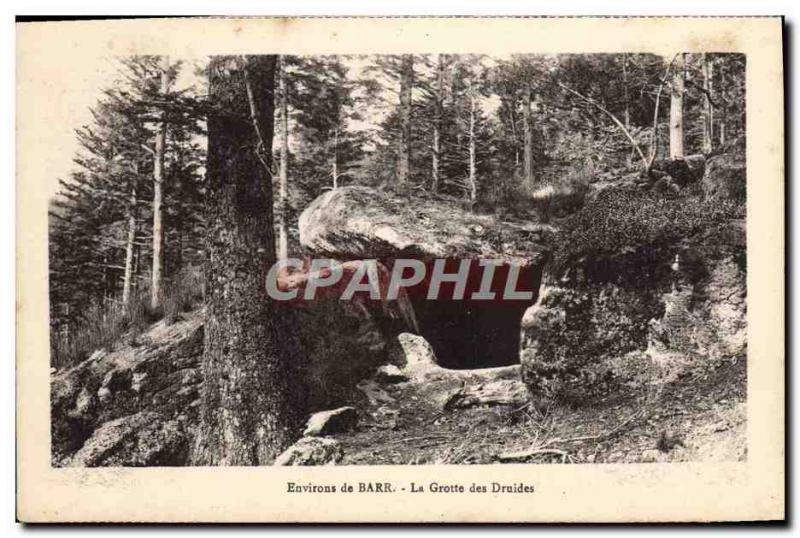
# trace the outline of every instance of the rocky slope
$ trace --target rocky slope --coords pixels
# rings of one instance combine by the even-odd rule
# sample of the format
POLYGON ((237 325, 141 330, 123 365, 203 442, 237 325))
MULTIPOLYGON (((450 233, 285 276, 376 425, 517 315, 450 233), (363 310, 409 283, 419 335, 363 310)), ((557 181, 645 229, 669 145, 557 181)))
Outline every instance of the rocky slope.
POLYGON ((88 359, 71 368, 54 373, 51 380, 52 452, 54 465, 92 466, 109 465, 147 466, 152 465, 185 465, 196 424, 201 376, 198 368, 203 346, 202 312, 196 312, 168 327, 162 320, 137 338, 118 344, 114 349, 97 351, 88 359))

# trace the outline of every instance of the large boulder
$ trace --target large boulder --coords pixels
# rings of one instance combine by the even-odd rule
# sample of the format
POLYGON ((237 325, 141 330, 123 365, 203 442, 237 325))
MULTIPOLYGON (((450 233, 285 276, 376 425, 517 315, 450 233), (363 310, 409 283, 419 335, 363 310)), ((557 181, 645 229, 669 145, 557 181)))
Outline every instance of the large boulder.
POLYGON ((281 312, 293 315, 297 321, 297 335, 308 359, 303 366, 309 394, 309 407, 313 410, 328 409, 353 402, 361 394, 356 387, 360 380, 370 376, 377 367, 397 359, 395 335, 413 329, 403 318, 393 315, 396 311, 377 301, 343 301, 333 297, 321 297, 315 300, 282 305, 281 312))
POLYGON ((67 466, 80 467, 111 466, 164 466, 183 465, 188 458, 188 452, 193 432, 187 429, 187 416, 179 415, 175 418, 167 418, 162 414, 150 411, 145 411, 106 422, 100 426, 75 454, 66 461, 67 466))
MULTIPOLYGON (((539 288, 542 270, 549 256, 556 228, 538 223, 504 220, 492 215, 478 215, 464 208, 463 202, 445 198, 402 196, 365 187, 352 186, 333 190, 321 195, 308 206, 299 218, 300 240, 314 255, 331 257, 341 261, 350 260, 379 259, 390 270, 396 259, 411 258, 425 262, 429 274, 435 260, 444 259, 448 273, 457 270, 461 260, 471 260, 466 297, 470 297, 480 281, 482 269, 477 260, 495 260, 501 262, 496 274, 519 269, 518 289, 533 292, 531 300, 499 301, 477 301, 465 306, 465 302, 444 295, 435 300, 427 299, 427 279, 407 291, 415 326, 408 329, 425 337, 437 355, 439 365, 454 368, 472 368, 510 365, 517 361, 519 321, 526 307, 533 303, 539 288)), ((503 278, 495 278, 495 284, 503 278)))
POLYGON ((51 380, 51 432, 53 465, 110 466, 184 465, 190 448, 199 402, 201 379, 199 364, 203 346, 203 316, 198 312, 171 326, 161 321, 139 338, 136 345, 121 343, 112 349, 100 350, 84 361, 70 368, 55 372, 51 380))
POLYGON ((735 152, 716 155, 708 159, 702 181, 703 191, 708 198, 728 200, 743 204, 746 199, 746 163, 743 156, 735 152))
POLYGON ((543 225, 499 220, 493 216, 474 214, 464 209, 455 201, 424 198, 409 199, 366 187, 351 186, 332 190, 320 196, 305 209, 299 218, 300 242, 317 255, 326 255, 339 259, 381 259, 407 256, 422 259, 447 258, 475 258, 498 259, 524 266, 541 264, 546 257, 553 228, 543 225))
POLYGON ((724 358, 744 356, 746 343, 745 318, 746 276, 744 223, 734 207, 716 204, 689 193, 668 196, 631 187, 609 188, 597 194, 569 224, 535 305, 530 306, 523 317, 520 354, 523 378, 535 399, 549 401, 556 399, 579 405, 624 389, 667 382, 685 370, 701 364, 712 364, 724 358))
POLYGON ((682 188, 697 183, 703 179, 707 159, 701 153, 680 158, 666 158, 654 160, 648 177, 643 180, 652 182, 655 189, 664 192, 678 192, 682 188))
POLYGON ((613 360, 638 349, 646 349, 648 322, 658 311, 659 306, 656 297, 641 297, 637 291, 613 284, 595 285, 574 285, 566 283, 562 286, 548 286, 543 290, 537 303, 526 311, 522 323, 520 357, 523 378, 536 402, 559 400, 569 403, 578 403, 592 397, 603 395, 616 389, 618 381, 627 382, 613 371, 613 360))

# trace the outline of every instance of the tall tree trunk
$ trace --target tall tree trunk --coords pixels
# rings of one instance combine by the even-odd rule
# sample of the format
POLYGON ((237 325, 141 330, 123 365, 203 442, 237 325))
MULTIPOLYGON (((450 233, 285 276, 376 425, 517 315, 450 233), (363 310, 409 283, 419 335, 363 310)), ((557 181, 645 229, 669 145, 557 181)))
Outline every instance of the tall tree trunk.
POLYGON ((684 155, 683 103, 685 76, 685 71, 684 54, 679 54, 675 61, 673 69, 670 106, 670 159, 682 159, 684 155))
POLYGON ((531 119, 531 89, 527 86, 523 91, 523 131, 524 135, 523 154, 524 178, 529 186, 533 186, 533 141, 531 119))
POLYGON ((445 75, 445 68, 444 55, 439 54, 437 60, 437 80, 435 100, 435 115, 433 127, 432 158, 432 176, 431 189, 434 193, 438 192, 440 180, 441 138, 441 133, 443 118, 443 110, 445 75))
MULTIPOLYGON (((155 157, 153 178, 154 182, 153 194, 153 235, 151 285, 151 306, 154 310, 159 307, 161 302, 161 296, 163 261, 163 254, 162 250, 163 242, 162 215, 163 193, 163 174, 167 127, 165 114, 162 110, 160 120, 155 138, 155 157)), ((162 56, 161 61, 160 89, 162 95, 167 94, 169 87, 169 60, 168 56, 162 56)))
POLYGON ((400 81, 400 113, 401 129, 398 150, 398 182, 403 185, 408 181, 410 156, 410 144, 412 121, 412 105, 413 69, 413 55, 403 55, 401 62, 400 81))
MULTIPOLYGON (((628 55, 623 52, 622 61, 623 91, 624 109, 624 115, 623 120, 625 128, 630 131, 630 101, 628 79, 628 72, 627 68, 628 60, 628 55)), ((626 160, 628 169, 632 167, 635 156, 635 151, 632 146, 626 160)))
POLYGON ((440 165, 439 158, 441 149, 440 146, 440 128, 438 122, 435 121, 433 129, 432 150, 432 167, 431 190, 434 194, 438 192, 440 178, 440 165))
POLYGON ((128 213, 128 227, 126 243, 126 249, 122 299, 122 303, 125 308, 129 305, 134 275, 134 246, 136 237, 137 225, 137 205, 138 201, 137 196, 138 170, 137 175, 131 181, 131 188, 128 213))
POLYGON ((334 127, 334 140, 332 160, 332 173, 333 189, 337 189, 339 185, 338 154, 338 144, 339 130, 338 125, 334 127))
POLYGON ((281 56, 280 60, 279 83, 279 87, 281 103, 281 136, 280 161, 278 216, 278 258, 284 260, 288 258, 288 227, 287 223, 288 195, 288 94, 286 82, 286 74, 285 57, 281 56))
POLYGON ((623 86, 624 112, 624 124, 626 129, 630 129, 630 119, 629 92, 628 83, 627 68, 628 58, 627 54, 623 54, 622 62, 623 86))
POLYGON ((721 64, 719 69, 720 75, 720 94, 721 108, 718 126, 719 136, 719 145, 724 146, 726 142, 727 130, 727 98, 726 94, 727 82, 727 75, 724 64, 721 64))
POLYGON ((702 63, 703 81, 705 93, 704 100, 703 131, 703 152, 707 154, 713 151, 713 108, 712 104, 713 88, 713 66, 706 53, 702 53, 702 63))
POLYGON ((289 343, 294 332, 285 324, 285 317, 276 315, 277 305, 263 293, 265 273, 276 260, 272 207, 271 164, 274 112, 273 92, 276 57, 271 56, 213 57, 209 65, 209 99, 215 112, 208 116, 206 278, 209 283, 206 296, 207 316, 202 370, 204 378, 199 427, 192 456, 194 465, 267 465, 297 437, 300 420, 305 415, 303 385, 297 369, 301 367, 289 343))
POLYGON ((474 92, 470 87, 470 106, 469 129, 469 176, 470 200, 474 203, 477 199, 477 181, 476 158, 476 137, 475 133, 476 115, 476 101, 474 92))
POLYGON ((131 292, 132 295, 136 293, 139 288, 139 277, 141 262, 141 243, 135 242, 132 271, 131 292))
POLYGON ((518 120, 513 106, 512 106, 509 114, 512 134, 512 138, 514 142, 515 173, 518 171, 520 163, 519 146, 519 142, 517 126, 518 120))

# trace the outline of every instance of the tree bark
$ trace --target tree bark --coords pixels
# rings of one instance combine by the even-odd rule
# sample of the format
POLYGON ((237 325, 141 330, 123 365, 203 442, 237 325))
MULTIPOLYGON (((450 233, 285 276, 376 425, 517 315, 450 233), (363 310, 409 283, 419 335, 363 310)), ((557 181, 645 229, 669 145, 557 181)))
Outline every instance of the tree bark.
POLYGON ((332 173, 333 189, 337 189, 339 185, 338 155, 338 147, 339 129, 338 125, 334 127, 334 141, 333 145, 332 166, 332 173))
POLYGON ((279 185, 278 218, 278 259, 284 260, 288 258, 288 232, 287 227, 288 183, 288 94, 286 82, 286 74, 285 57, 280 57, 279 86, 281 105, 281 135, 279 185))
MULTIPOLYGON (((628 72, 627 68, 628 60, 628 55, 623 52, 622 59, 623 93, 624 107, 624 116, 623 121, 626 128, 629 132, 631 127, 630 122, 630 100, 628 80, 628 72)), ((635 151, 632 146, 627 158, 627 166, 628 168, 632 167, 634 156, 635 158, 635 151)))
POLYGON ((675 60, 672 76, 672 81, 670 107, 670 159, 682 159, 684 155, 683 103, 685 76, 685 71, 684 54, 679 54, 675 60))
POLYGON ((202 371, 204 377, 199 427, 192 455, 194 465, 267 465, 298 436, 300 421, 305 416, 303 383, 298 370, 302 366, 291 343, 293 333, 284 315, 277 316, 277 306, 265 293, 264 279, 276 256, 273 226, 271 175, 271 151, 273 135, 275 56, 222 57, 213 57, 209 66, 209 97, 213 111, 208 118, 207 193, 206 215, 208 230, 206 249, 207 315, 202 371))
POLYGON ((519 137, 517 127, 518 119, 515 112, 515 108, 513 105, 510 109, 509 116, 513 141, 514 151, 515 172, 519 172, 518 171, 520 163, 519 146, 519 137))
POLYGON ((412 105, 413 69, 413 55, 403 55, 401 60, 400 83, 400 113, 401 129, 398 150, 398 183, 404 184, 408 181, 409 173, 410 151, 410 144, 412 121, 412 105))
POLYGON ((664 76, 659 83, 656 93, 655 104, 654 102, 653 125, 651 135, 651 143, 649 159, 645 161, 645 172, 649 174, 653 164, 658 155, 659 147, 659 120, 660 104, 662 92, 665 85, 670 78, 670 74, 676 61, 681 54, 680 53, 675 55, 667 65, 664 76))
POLYGON ((724 146, 726 142, 727 130, 727 98, 726 94, 727 82, 727 75, 724 64, 720 64, 720 80, 721 104, 720 116, 718 125, 719 139, 719 145, 724 146))
POLYGON ((630 129, 630 121, 629 90, 628 85, 627 66, 628 58, 627 54, 623 54, 622 57, 623 90, 624 106, 624 124, 626 129, 630 129))
POLYGON ((523 131, 524 135, 523 154, 523 160, 524 178, 528 185, 533 186, 533 141, 531 119, 531 89, 527 85, 523 91, 523 131))
POLYGON ((431 191, 435 193, 438 191, 440 180, 441 138, 441 133, 443 118, 444 85, 445 71, 444 55, 440 54, 438 56, 436 93, 435 98, 435 116, 433 126, 432 157, 432 170, 431 191))
POLYGON ((137 190, 138 176, 131 179, 131 188, 128 215, 128 229, 127 233, 125 263, 122 298, 122 305, 126 307, 129 305, 133 280, 134 258, 134 249, 137 227, 137 190))
MULTIPOLYGON (((160 114, 161 118, 158 126, 155 138, 155 157, 153 178, 154 182, 153 213, 153 233, 151 285, 151 306, 154 310, 161 305, 161 296, 163 261, 163 254, 162 250, 163 240, 162 217, 163 191, 163 174, 167 127, 165 114, 162 110, 160 114)), ((169 60, 168 56, 162 56, 161 61, 160 89, 162 97, 169 91, 169 60)))
POLYGON ((703 150, 707 155, 713 151, 713 108, 711 99, 713 94, 713 66, 706 53, 702 53, 702 69, 703 73, 705 94, 704 98, 703 137, 703 150))
POLYGON ((476 157, 476 137, 475 133, 476 115, 476 101, 473 89, 470 87, 470 106, 469 129, 469 176, 470 200, 474 203, 477 199, 477 180, 476 157))

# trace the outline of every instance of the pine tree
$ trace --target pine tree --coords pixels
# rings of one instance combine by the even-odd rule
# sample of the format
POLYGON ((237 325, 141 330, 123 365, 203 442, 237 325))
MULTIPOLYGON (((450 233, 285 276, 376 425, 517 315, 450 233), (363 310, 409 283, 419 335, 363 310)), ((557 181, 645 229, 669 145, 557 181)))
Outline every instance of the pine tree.
POLYGON ((400 135, 398 149, 398 161, 397 172, 398 184, 403 185, 409 181, 409 164, 411 157, 412 106, 412 90, 414 83, 414 58, 412 54, 402 55, 400 73, 400 86, 399 93, 400 135))
POLYGON ((292 372, 298 367, 296 358, 286 348, 292 332, 283 329, 272 300, 262 295, 264 272, 276 259, 273 229, 271 152, 274 122, 275 56, 214 57, 209 64, 209 95, 211 111, 208 119, 207 276, 209 287, 202 368, 204 380, 200 423, 192 458, 197 465, 262 465, 271 463, 277 454, 296 438, 300 419, 304 416, 302 387, 297 386, 300 377, 292 372))
POLYGON ((670 95, 670 159, 682 159, 684 156, 684 125, 683 112, 684 92, 685 70, 685 59, 683 53, 677 55, 673 62, 670 95))
POLYGON ((286 60, 293 69, 287 79, 293 123, 292 136, 297 148, 294 164, 297 175, 296 186, 301 192, 302 203, 306 203, 327 189, 336 188, 352 181, 362 155, 363 138, 349 128, 351 123, 360 119, 353 95, 356 83, 348 78, 348 70, 340 58, 334 57, 306 58, 290 57, 286 60))
POLYGON ((279 191, 277 207, 278 227, 278 259, 284 260, 288 258, 288 229, 287 216, 288 194, 288 159, 289 149, 288 144, 289 136, 287 75, 286 56, 280 56, 278 72, 280 107, 280 158, 279 181, 279 191))
MULTIPOLYGON (((202 195, 200 161, 202 153, 196 138, 200 133, 193 98, 176 94, 170 96, 168 104, 160 97, 160 73, 158 57, 138 56, 120 59, 119 73, 92 109, 92 122, 75 131, 80 148, 74 160, 78 170, 61 183, 61 190, 51 205, 50 248, 52 320, 62 334, 74 333, 88 313, 101 309, 110 313, 132 308, 143 258, 150 256, 152 210, 147 201, 153 198, 153 149, 158 114, 154 113, 157 104, 167 114, 174 127, 164 149, 165 159, 162 174, 167 184, 164 194, 164 205, 167 209, 163 225, 165 237, 179 245, 195 245, 202 225, 198 213, 202 195)), ((167 250, 167 259, 175 272, 183 264, 181 248, 167 250)), ((170 77, 175 76, 178 64, 171 66, 170 77)), ((54 361, 60 351, 54 346, 54 361)))
MULTIPOLYGON (((164 111, 158 113, 159 117, 156 130, 153 154, 154 161, 153 174, 153 248, 151 280, 151 308, 155 309, 159 307, 161 302, 162 273, 163 257, 162 249, 163 239, 162 216, 164 168, 167 123, 164 111)), ((170 78, 168 57, 164 56, 160 61, 160 98, 165 99, 169 90, 170 78)))

